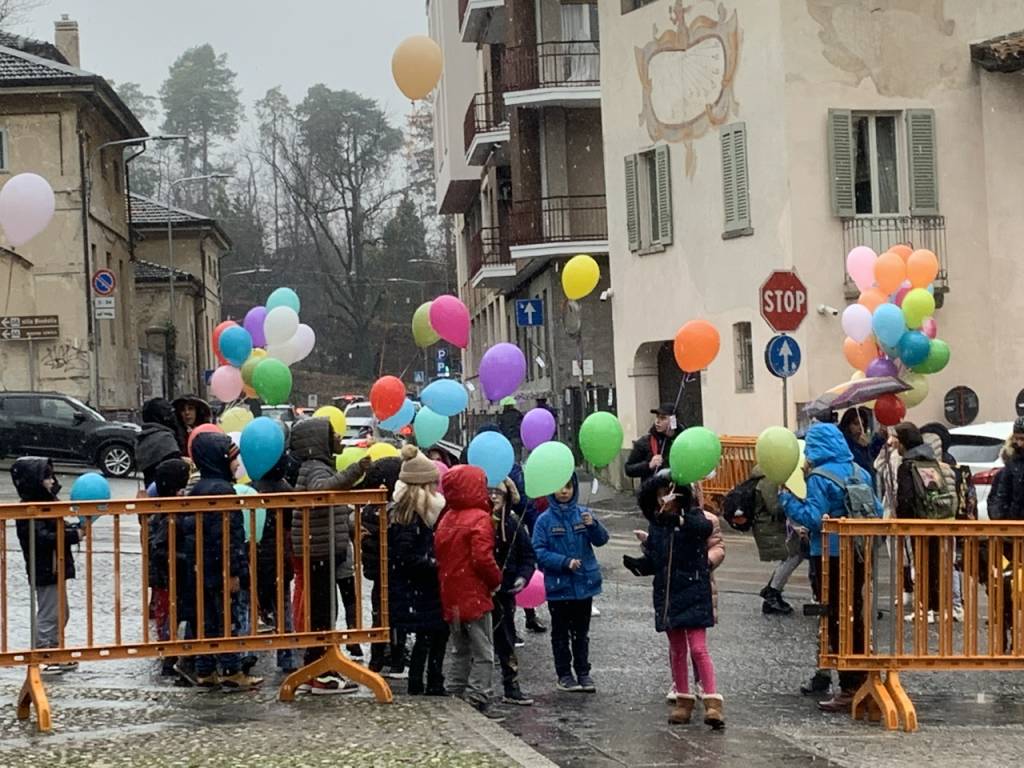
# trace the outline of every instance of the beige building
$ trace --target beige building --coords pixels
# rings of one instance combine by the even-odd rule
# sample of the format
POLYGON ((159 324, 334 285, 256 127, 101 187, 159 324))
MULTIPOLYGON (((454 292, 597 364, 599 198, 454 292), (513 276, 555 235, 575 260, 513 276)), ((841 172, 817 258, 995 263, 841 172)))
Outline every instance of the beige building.
MULTIPOLYGON (((596 257, 607 272, 608 242, 600 102, 600 45, 597 4, 536 0, 461 0, 456 2, 429 1, 430 33, 445 52, 445 75, 434 97, 439 211, 456 216, 459 286, 472 318, 471 346, 463 355, 464 377, 471 381, 487 348, 503 340, 518 344, 528 359, 527 379, 520 391, 520 408, 529 408, 542 397, 559 410, 563 437, 575 445, 574 430, 585 411, 614 406, 614 357, 611 341, 611 311, 597 296, 608 286, 607 273, 597 292, 578 306, 564 300, 559 271, 567 259, 582 252, 596 257), (515 308, 520 300, 535 301, 529 314, 515 308), (588 394, 584 404, 580 385, 588 394)), ((471 410, 481 418, 497 404, 487 404, 479 387, 472 395, 471 410)))
POLYGON ((987 0, 983 2, 819 0, 688 2, 673 0, 600 0, 602 109, 619 416, 629 437, 647 429, 651 405, 675 398, 681 384, 669 342, 687 319, 706 318, 722 333, 721 354, 707 371, 686 384, 679 414, 686 424, 701 422, 722 434, 753 434, 782 420, 781 386, 761 361, 771 331, 759 313, 759 286, 774 269, 795 269, 807 285, 811 312, 795 336, 804 351, 803 367, 790 383, 790 424, 798 406, 852 375, 843 355, 840 319, 832 314, 857 296, 844 271, 845 254, 855 245, 868 244, 880 252, 903 241, 935 250, 943 264, 937 287, 939 336, 949 342, 954 357, 946 370, 930 378, 931 396, 909 416, 918 421, 943 419, 944 394, 956 386, 968 387, 977 395, 977 421, 1013 419, 1016 394, 1024 387, 1024 339, 1016 321, 1024 285, 1019 259, 1024 232, 1024 34, 1024 4, 1017 0, 987 0))
POLYGON ((221 318, 220 261, 231 248, 231 241, 216 221, 206 216, 132 194, 131 199, 132 228, 136 234, 135 246, 136 262, 134 275, 136 295, 135 328, 141 364, 140 383, 141 398, 206 392, 205 372, 216 367, 211 334, 221 318), (174 272, 175 379, 169 380, 170 339, 168 329, 172 267, 174 272), (173 264, 168 239, 168 223, 171 227, 173 264))
POLYGON ((0 340, 0 388, 54 390, 86 400, 104 412, 135 408, 138 394, 138 346, 131 312, 134 296, 121 149, 104 144, 146 136, 144 128, 103 78, 79 68, 78 24, 65 19, 56 23, 56 46, 0 32, 0 185, 16 173, 33 172, 46 178, 56 194, 56 214, 46 230, 25 245, 14 249, 0 239, 0 316, 56 316, 60 328, 53 337, 32 341, 0 340), (89 276, 98 268, 111 269, 117 282, 114 290, 115 318, 91 322, 89 276))

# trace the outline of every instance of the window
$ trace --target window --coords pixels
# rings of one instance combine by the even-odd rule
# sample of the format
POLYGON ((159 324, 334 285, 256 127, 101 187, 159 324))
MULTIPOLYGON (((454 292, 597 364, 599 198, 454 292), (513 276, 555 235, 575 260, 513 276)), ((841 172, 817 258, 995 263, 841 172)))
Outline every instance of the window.
POLYGON ((64 400, 52 398, 42 398, 40 405, 41 417, 46 420, 63 424, 72 424, 75 420, 76 410, 71 404, 64 400))
POLYGON ((630 251, 643 251, 663 247, 672 244, 673 228, 672 223, 671 170, 669 160, 669 146, 660 144, 656 149, 625 157, 625 182, 627 227, 630 251))
POLYGON ((621 0, 621 12, 624 14, 634 10, 636 10, 652 3, 657 0, 621 0))
POLYGON ((6 129, 0 129, 0 171, 8 171, 8 133, 6 129))
POLYGON ((721 144, 723 185, 724 223, 723 240, 753 234, 753 230, 751 226, 749 180, 746 128, 745 123, 736 123, 722 127, 721 133, 721 144))
POLYGON ((5 414, 12 418, 37 416, 39 412, 37 399, 33 397, 9 397, 4 399, 2 404, 5 414))
POLYGON ((120 163, 116 158, 112 162, 113 167, 114 179, 113 178, 115 190, 119 195, 122 191, 122 172, 120 163))
POLYGON ((754 392, 754 371, 751 322, 741 322, 733 325, 734 354, 735 358, 735 372, 736 392, 741 393, 754 392))
POLYGON ((855 115, 853 119, 855 171, 854 180, 856 214, 886 214, 899 212, 899 183, 896 153, 896 117, 892 115, 855 115))

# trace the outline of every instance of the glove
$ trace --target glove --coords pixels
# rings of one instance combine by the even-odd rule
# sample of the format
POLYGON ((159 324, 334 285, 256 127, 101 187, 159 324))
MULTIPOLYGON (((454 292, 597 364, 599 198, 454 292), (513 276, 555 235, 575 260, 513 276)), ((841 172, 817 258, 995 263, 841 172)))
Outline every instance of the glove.
POLYGON ((509 591, 510 594, 517 594, 522 591, 525 587, 527 583, 526 579, 522 577, 518 577, 514 582, 511 589, 509 591))
POLYGON ((655 475, 658 479, 671 479, 671 469, 666 467, 658 471, 655 475))
POLYGON ((627 555, 623 555, 622 561, 624 566, 635 576, 639 577, 644 575, 641 571, 642 558, 638 558, 627 555))

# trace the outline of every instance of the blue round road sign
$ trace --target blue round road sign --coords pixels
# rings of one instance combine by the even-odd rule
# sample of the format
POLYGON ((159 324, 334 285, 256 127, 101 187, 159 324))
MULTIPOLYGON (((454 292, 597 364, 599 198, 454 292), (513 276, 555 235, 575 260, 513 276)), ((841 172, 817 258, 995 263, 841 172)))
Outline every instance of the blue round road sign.
POLYGON ((108 296, 112 294, 116 287, 116 279, 114 273, 107 269, 99 269, 94 274, 92 280, 93 289, 96 294, 100 296, 108 296))
POLYGON ((795 339, 784 334, 773 337, 769 342, 765 350, 765 363, 770 373, 779 378, 787 378, 793 376, 799 369, 802 357, 801 350, 795 339))

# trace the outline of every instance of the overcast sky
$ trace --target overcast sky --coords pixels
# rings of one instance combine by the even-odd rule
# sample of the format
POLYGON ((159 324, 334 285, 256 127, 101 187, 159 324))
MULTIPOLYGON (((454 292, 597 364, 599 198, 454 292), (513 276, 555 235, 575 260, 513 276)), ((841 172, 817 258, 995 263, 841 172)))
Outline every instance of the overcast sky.
POLYGON ((53 41, 53 22, 65 13, 80 24, 82 68, 119 82, 138 81, 146 92, 156 96, 172 62, 187 48, 210 42, 218 53, 226 53, 247 109, 270 88, 280 84, 293 101, 301 98, 309 86, 321 82, 334 89, 350 89, 379 100, 391 116, 400 119, 410 106, 391 80, 390 57, 397 44, 408 35, 426 33, 425 0, 52 0, 31 14, 31 20, 17 31, 42 40, 53 41))

